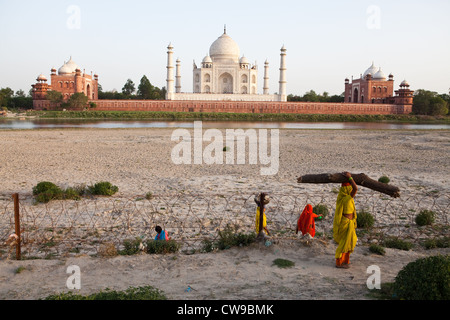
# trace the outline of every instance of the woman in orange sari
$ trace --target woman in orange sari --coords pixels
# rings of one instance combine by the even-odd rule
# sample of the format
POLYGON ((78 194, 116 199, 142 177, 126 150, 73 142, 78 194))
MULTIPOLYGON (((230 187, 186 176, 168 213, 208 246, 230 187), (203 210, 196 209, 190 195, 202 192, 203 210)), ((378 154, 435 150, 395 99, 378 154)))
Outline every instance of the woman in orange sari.
POLYGON ((335 256, 336 260, 336 267, 341 268, 348 268, 350 263, 350 255, 354 250, 357 241, 356 230, 356 221, 357 217, 355 207, 354 199, 353 199, 357 192, 357 186, 349 172, 344 172, 343 175, 349 179, 349 182, 342 184, 337 198, 335 214, 333 225, 333 238, 338 245, 335 256))

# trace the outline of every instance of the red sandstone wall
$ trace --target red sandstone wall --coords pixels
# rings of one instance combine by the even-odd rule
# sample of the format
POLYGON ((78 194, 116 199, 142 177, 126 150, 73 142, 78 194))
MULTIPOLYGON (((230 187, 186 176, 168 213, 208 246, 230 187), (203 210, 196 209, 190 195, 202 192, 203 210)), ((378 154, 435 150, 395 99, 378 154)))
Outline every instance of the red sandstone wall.
MULTIPOLYGON (((385 104, 369 104, 347 103, 320 103, 298 102, 262 102, 208 101, 178 101, 156 100, 95 100, 94 103, 98 106, 93 110, 104 111, 153 111, 186 112, 217 112, 240 113, 291 113, 314 114, 369 114, 374 115, 381 114, 409 114, 412 110, 412 106, 385 104)), ((38 110, 47 109, 52 109, 48 101, 34 100, 34 108, 38 110)))

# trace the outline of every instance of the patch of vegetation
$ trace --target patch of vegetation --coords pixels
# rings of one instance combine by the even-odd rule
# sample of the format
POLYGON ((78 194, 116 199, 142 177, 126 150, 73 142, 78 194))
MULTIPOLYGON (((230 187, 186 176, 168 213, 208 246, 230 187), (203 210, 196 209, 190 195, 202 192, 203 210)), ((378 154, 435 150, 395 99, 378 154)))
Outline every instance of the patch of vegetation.
POLYGON ((389 237, 383 241, 383 245, 388 248, 392 248, 397 249, 408 251, 409 250, 413 247, 413 244, 407 241, 401 239, 397 237, 389 237))
POLYGON ((289 260, 285 259, 278 258, 273 261, 273 265, 275 265, 280 268, 287 268, 294 267, 295 265, 295 263, 289 260))
POLYGON ((146 252, 149 254, 163 254, 174 253, 178 252, 181 246, 179 243, 174 240, 148 240, 146 243, 146 252))
POLYGON ((207 239, 202 241, 202 250, 200 251, 207 252, 211 252, 217 249, 220 250, 225 250, 237 246, 247 246, 256 241, 257 234, 253 233, 247 234, 241 233, 237 233, 235 229, 228 225, 222 231, 218 230, 219 238, 215 242, 211 241, 207 239))
POLYGON ((149 200, 153 199, 153 195, 152 192, 147 192, 145 196, 145 199, 149 200))
POLYGON ((445 237, 439 238, 428 239, 424 241, 423 246, 427 249, 442 248, 446 248, 450 247, 450 237, 446 236, 445 237))
POLYGON ((370 252, 380 255, 385 255, 385 251, 384 247, 381 246, 376 244, 372 244, 371 246, 370 244, 369 250, 370 252))
POLYGON ((373 227, 375 220, 372 214, 363 209, 363 210, 357 213, 357 228, 362 228, 367 229, 373 227))
POLYGON ((83 185, 78 186, 74 187, 69 187, 64 190, 60 187, 53 183, 48 181, 44 181, 38 183, 33 189, 33 195, 36 203, 47 203, 53 200, 79 200, 83 196, 89 193, 93 195, 112 195, 118 191, 118 187, 113 185, 108 182, 99 182, 94 185, 87 188, 83 185))
POLYGON ((34 188, 33 186, 33 194, 35 198, 35 201, 39 203, 47 203, 52 200, 62 199, 64 194, 63 190, 52 182, 44 181, 43 182, 39 182, 34 188))
POLYGON ((99 292, 88 295, 83 295, 75 294, 71 292, 65 293, 61 293, 53 295, 48 296, 43 300, 167 300, 167 298, 163 292, 151 286, 144 286, 140 287, 131 287, 123 291, 118 291, 112 290, 108 288, 99 292))
POLYGON ((379 182, 383 183, 388 184, 390 181, 389 177, 382 175, 384 176, 382 176, 378 179, 378 183, 379 182))
POLYGON ((370 292, 368 296, 375 299, 384 300, 398 300, 396 295, 394 291, 394 283, 392 282, 383 282, 381 283, 381 287, 380 289, 376 289, 370 290, 370 292))
POLYGON ((430 225, 434 223, 436 214, 434 211, 427 210, 423 210, 416 216, 415 220, 416 224, 420 226, 430 225))
POLYGON ((113 186, 110 182, 102 181, 104 182, 99 182, 93 185, 88 187, 89 192, 94 195, 100 195, 111 196, 117 192, 118 192, 118 187, 114 185, 113 186))
POLYGON ((142 239, 138 237, 134 239, 125 239, 123 242, 124 249, 118 251, 116 252, 120 255, 132 255, 136 254, 142 250, 140 248, 142 243, 142 239))
POLYGON ((450 300, 450 256, 438 255, 419 259, 408 264, 397 274, 394 284, 394 291, 398 298, 408 300, 450 300))
POLYGON ((323 204, 319 204, 313 207, 313 213, 317 214, 318 215, 322 215, 324 220, 329 213, 329 210, 327 206, 323 204))
POLYGON ((127 239, 123 241, 123 249, 118 251, 118 254, 123 255, 132 255, 136 254, 140 252, 145 252, 149 254, 163 254, 174 253, 178 252, 181 246, 179 243, 174 240, 148 240, 144 242, 140 237, 133 239, 127 239))
POLYGON ((153 119, 173 121, 196 120, 249 121, 274 121, 329 122, 380 122, 384 121, 397 122, 420 123, 424 122, 443 123, 450 123, 450 117, 445 116, 401 115, 357 115, 335 114, 293 114, 283 113, 279 114, 259 113, 224 113, 202 112, 190 112, 138 111, 106 111, 90 110, 88 111, 35 111, 27 112, 27 116, 36 116, 42 118, 60 118, 83 119, 153 119))
POLYGON ((219 238, 215 245, 219 250, 223 250, 228 249, 235 246, 247 246, 256 241, 256 234, 252 233, 248 234, 238 233, 229 225, 227 225, 224 230, 218 232, 219 234, 219 238))
POLYGON ((16 274, 20 274, 22 272, 26 270, 26 267, 22 266, 21 266, 17 268, 14 273, 16 274))

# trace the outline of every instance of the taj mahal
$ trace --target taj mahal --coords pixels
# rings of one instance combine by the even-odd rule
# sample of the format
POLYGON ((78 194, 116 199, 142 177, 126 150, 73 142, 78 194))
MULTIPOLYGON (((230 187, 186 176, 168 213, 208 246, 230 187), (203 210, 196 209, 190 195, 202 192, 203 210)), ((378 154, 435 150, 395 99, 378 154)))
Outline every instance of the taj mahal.
POLYGON ((281 52, 279 88, 278 94, 269 94, 269 63, 266 59, 264 66, 264 81, 262 94, 257 94, 258 80, 258 66, 250 64, 248 59, 244 55, 240 56, 240 49, 238 45, 227 33, 226 27, 223 34, 211 44, 209 54, 204 57, 200 67, 194 61, 193 68, 193 93, 183 93, 181 90, 181 61, 177 58, 175 66, 173 62, 174 47, 170 43, 167 49, 167 61, 166 100, 227 101, 287 101, 286 84, 286 49, 283 45, 281 52))

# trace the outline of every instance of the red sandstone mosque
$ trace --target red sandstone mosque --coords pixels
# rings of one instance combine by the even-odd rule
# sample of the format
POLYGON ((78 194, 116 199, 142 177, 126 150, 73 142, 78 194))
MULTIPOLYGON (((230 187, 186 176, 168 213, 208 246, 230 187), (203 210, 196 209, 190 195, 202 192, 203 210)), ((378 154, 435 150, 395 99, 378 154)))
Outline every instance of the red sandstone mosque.
POLYGON ((47 91, 54 90, 61 92, 65 100, 75 93, 82 92, 96 104, 96 110, 105 111, 151 111, 196 112, 268 113, 338 114, 408 114, 412 112, 413 94, 406 79, 400 85, 400 89, 394 91, 394 81, 392 73, 387 78, 382 70, 373 64, 357 79, 345 79, 345 103, 287 102, 286 83, 287 66, 286 61, 287 50, 284 45, 281 50, 279 95, 268 95, 268 61, 265 62, 264 83, 263 94, 257 94, 256 90, 258 65, 250 66, 244 56, 239 59, 239 48, 224 29, 224 34, 211 44, 210 53, 202 62, 202 68, 197 68, 194 62, 194 93, 181 93, 180 61, 177 60, 175 77, 172 58, 174 46, 168 45, 167 84, 167 93, 166 100, 98 100, 98 74, 89 75, 80 69, 72 59, 64 63, 58 71, 51 69, 51 85, 47 84, 47 79, 42 73, 37 79, 37 83, 32 85, 33 107, 38 110, 48 110, 56 108, 46 99, 47 91))
POLYGON ((42 74, 38 76, 36 84, 32 85, 32 89, 33 105, 35 109, 40 109, 47 108, 48 106, 46 98, 47 92, 51 90, 57 91, 62 93, 63 99, 67 101, 74 93, 83 93, 91 100, 98 100, 98 75, 89 75, 80 69, 70 56, 69 61, 64 63, 58 70, 58 71, 54 68, 51 69, 51 84, 47 84, 47 78, 42 74))
POLYGON ((413 101, 413 95, 414 91, 409 90, 409 84, 405 79, 400 85, 400 89, 394 92, 394 77, 391 73, 387 78, 381 68, 375 66, 373 62, 372 65, 364 72, 359 79, 353 80, 353 78, 351 84, 348 78, 345 79, 345 102, 350 103, 383 104, 412 105, 413 101))

